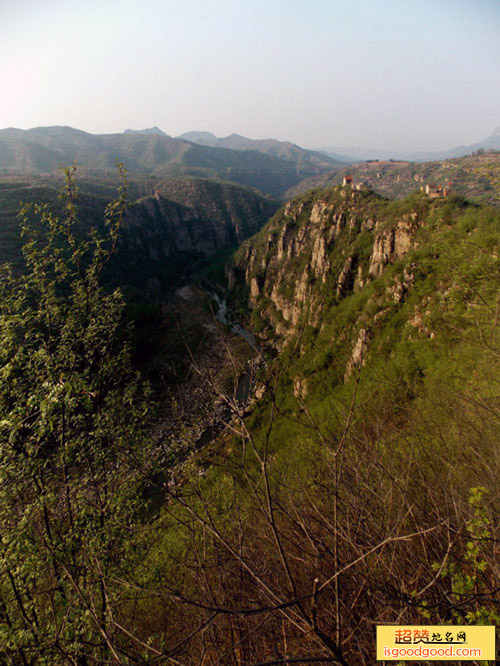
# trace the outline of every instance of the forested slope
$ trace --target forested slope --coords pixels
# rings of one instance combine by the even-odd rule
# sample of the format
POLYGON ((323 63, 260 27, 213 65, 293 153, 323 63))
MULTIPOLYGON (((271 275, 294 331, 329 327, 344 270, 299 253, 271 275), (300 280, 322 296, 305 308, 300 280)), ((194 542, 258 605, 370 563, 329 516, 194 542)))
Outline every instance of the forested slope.
POLYGON ((114 171, 116 159, 124 163, 129 171, 139 174, 153 174, 161 178, 185 176, 191 176, 233 181, 238 184, 256 188, 278 198, 288 189, 306 177, 319 175, 334 170, 339 163, 326 156, 297 148, 288 150, 284 156, 274 152, 261 151, 259 142, 252 143, 245 149, 206 146, 156 133, 91 134, 71 127, 57 126, 35 128, 28 130, 9 128, 0 130, 0 174, 52 174, 62 166, 75 162, 88 173, 105 177, 114 171))
MULTIPOLYGON (((27 270, 19 279, 6 273, 2 283, 0 429, 1 472, 0 653, 7 664, 181 663, 188 664, 374 663, 374 624, 497 624, 499 620, 499 362, 500 244, 498 211, 457 197, 431 201, 423 193, 397 202, 373 194, 338 187, 311 192, 288 203, 253 237, 247 240, 226 267, 230 308, 259 336, 261 350, 243 372, 224 331, 213 322, 199 318, 200 338, 208 326, 213 340, 221 333, 215 357, 226 365, 223 380, 190 349, 190 372, 197 380, 193 401, 212 393, 223 407, 210 433, 185 427, 181 418, 161 425, 151 389, 132 367, 122 294, 105 292, 99 284, 124 223, 123 197, 107 210, 107 236, 76 242, 71 188, 66 195, 66 217, 58 221, 44 209, 34 210, 44 224, 33 227, 30 216, 24 215, 27 270), (237 397, 242 375, 253 393, 249 401, 237 397)), ((169 395, 171 414, 181 413, 186 394, 174 389, 169 395)))
POLYGON ((416 162, 373 160, 359 163, 342 169, 338 169, 335 174, 308 178, 290 189, 287 194, 289 199, 314 187, 329 187, 340 184, 345 174, 351 174, 356 183, 362 183, 368 188, 383 196, 391 198, 405 198, 428 184, 447 187, 455 194, 484 203, 492 205, 500 205, 500 154, 497 150, 440 161, 416 162))

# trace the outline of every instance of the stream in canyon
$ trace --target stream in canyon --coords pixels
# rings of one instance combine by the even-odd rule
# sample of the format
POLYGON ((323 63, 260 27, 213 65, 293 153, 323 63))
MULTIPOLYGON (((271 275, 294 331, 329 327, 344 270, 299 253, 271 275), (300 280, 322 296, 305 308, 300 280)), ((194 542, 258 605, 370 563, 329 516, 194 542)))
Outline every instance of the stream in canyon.
POLYGON ((246 341, 254 351, 260 354, 260 351, 256 343, 254 336, 240 325, 232 322, 228 309, 226 299, 221 299, 216 292, 211 292, 210 295, 217 304, 218 305, 218 309, 216 313, 216 319, 224 325, 229 327, 231 332, 238 335, 246 341))
MULTIPOLYGON (((239 324, 232 321, 231 315, 225 298, 221 299, 217 293, 212 291, 210 295, 217 305, 217 310, 215 313, 216 320, 228 328, 232 333, 242 338, 252 349, 258 356, 258 361, 250 360, 246 370, 239 376, 234 395, 235 403, 243 410, 248 403, 255 387, 255 371, 261 364, 263 359, 259 348, 253 335, 239 324)), ((229 406, 225 406, 220 419, 211 425, 201 434, 196 443, 196 448, 200 448, 211 442, 226 426, 227 422, 232 418, 233 411, 229 406)))

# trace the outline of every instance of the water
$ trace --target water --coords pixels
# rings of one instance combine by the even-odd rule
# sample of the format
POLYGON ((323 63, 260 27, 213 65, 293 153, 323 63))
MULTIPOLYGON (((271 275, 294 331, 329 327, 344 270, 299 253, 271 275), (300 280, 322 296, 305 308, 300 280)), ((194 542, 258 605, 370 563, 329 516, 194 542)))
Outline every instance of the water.
POLYGON ((216 315, 216 319, 221 323, 229 327, 232 333, 238 335, 246 341, 252 348, 256 352, 261 353, 256 343, 254 336, 248 331, 238 324, 231 321, 228 315, 228 311, 226 299, 222 299, 213 291, 210 296, 217 302, 218 308, 216 315))
MULTIPOLYGON (((231 332, 239 336, 247 342, 253 350, 257 352, 262 359, 261 352, 256 343, 254 336, 248 331, 238 324, 231 321, 228 311, 226 299, 221 299, 218 294, 214 292, 210 292, 211 296, 217 304, 216 319, 224 325, 229 327, 231 332)), ((195 447, 202 448, 210 443, 216 438, 218 434, 224 430, 233 413, 230 407, 225 406, 219 420, 205 429, 196 442, 195 447)), ((239 377, 234 397, 239 406, 244 408, 250 398, 253 389, 252 372, 246 371, 239 377)))

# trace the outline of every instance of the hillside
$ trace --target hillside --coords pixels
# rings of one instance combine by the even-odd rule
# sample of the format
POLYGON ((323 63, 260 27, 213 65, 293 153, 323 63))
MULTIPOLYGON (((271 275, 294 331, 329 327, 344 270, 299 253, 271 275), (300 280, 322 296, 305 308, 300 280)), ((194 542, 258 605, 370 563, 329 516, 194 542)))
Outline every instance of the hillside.
MULTIPOLYGON (((114 245, 114 220, 81 245, 71 202, 63 221, 48 216, 49 242, 44 243, 36 215, 27 233, 27 271, 18 278, 3 271, 0 319, 2 483, 0 487, 2 538, 0 654, 5 663, 123 662, 205 664, 333 663, 358 666, 374 663, 374 624, 496 624, 499 620, 499 370, 500 218, 497 210, 456 196, 433 200, 420 193, 396 202, 345 186, 310 192, 287 203, 230 258, 226 257, 227 294, 218 287, 223 271, 220 252, 206 268, 205 290, 185 280, 168 299, 160 298, 161 276, 150 269, 173 267, 174 277, 188 274, 202 252, 209 254, 252 231, 271 202, 236 186, 189 179, 155 184, 127 212, 121 241, 114 245), (121 292, 102 288, 101 269, 111 267, 113 246, 134 276, 140 275, 149 299, 129 309, 121 292), (257 336, 257 345, 249 346, 231 321, 237 318, 257 336), (169 187, 184 204, 166 197, 169 187)), ((104 199, 94 183, 81 185, 83 199, 104 199)), ((134 279, 122 269, 122 286, 134 279)))
POLYGON ((132 284, 142 284, 145 277, 158 281, 157 288, 164 289, 185 275, 189 275, 201 261, 226 248, 235 248, 245 239, 257 232, 277 209, 277 203, 269 198, 265 198, 251 191, 232 184, 224 184, 198 179, 177 179, 159 182, 154 195, 143 197, 134 202, 126 212, 124 221, 123 234, 117 257, 118 262, 122 264, 122 272, 132 284))
POLYGON ((315 177, 307 179, 290 189, 287 194, 290 198, 315 187, 325 187, 340 184, 345 174, 351 174, 356 183, 360 182, 380 195, 392 198, 401 198, 407 196, 427 184, 445 186, 451 183, 451 189, 456 194, 485 203, 496 205, 500 203, 500 153, 488 153, 447 160, 421 163, 394 161, 375 161, 359 163, 337 171, 333 176, 315 177))
POLYGON ((153 131, 95 135, 68 127, 41 127, 28 130, 10 129, 0 130, 0 174, 43 174, 55 172, 62 165, 72 164, 75 160, 84 171, 92 175, 114 171, 116 159, 123 163, 130 172, 166 177, 188 175, 229 181, 255 188, 277 197, 304 178, 321 174, 334 169, 338 164, 328 158, 292 147, 285 159, 273 153, 259 151, 255 146, 249 150, 234 150, 227 148, 203 146, 180 139, 175 139, 153 131))
POLYGON ((340 155, 326 155, 321 152, 304 149, 292 143, 270 139, 254 140, 234 133, 226 137, 217 137, 209 132, 191 131, 176 137, 201 145, 239 150, 253 150, 277 156, 286 161, 294 162, 301 165, 308 164, 330 168, 345 161, 340 155))
MULTIPOLYGON (((199 260, 229 246, 234 246, 257 231, 278 208, 277 202, 254 191, 237 185, 194 178, 163 179, 146 177, 140 178, 134 177, 128 185, 128 197, 131 205, 127 212, 118 254, 114 261, 120 272, 120 282, 143 286, 148 279, 167 280, 164 286, 187 266, 192 268, 194 259, 199 260), (186 264, 188 255, 192 259, 186 264)), ((22 240, 19 235, 19 222, 17 217, 21 203, 45 203, 62 214, 62 208, 58 199, 62 183, 61 177, 35 177, 25 178, 0 176, 0 261, 20 264, 22 240)), ((102 216, 107 203, 115 195, 118 182, 115 174, 110 174, 109 179, 81 177, 78 183, 79 192, 78 207, 86 228, 102 226, 102 216)))
MULTIPOLYGON (((475 542, 479 529, 488 540, 498 538, 499 474, 498 348, 500 341, 496 315, 500 290, 500 218, 497 211, 457 198, 433 201, 421 194, 394 203, 373 194, 339 187, 310 193, 286 204, 256 236, 243 244, 228 275, 233 308, 239 308, 272 356, 266 373, 260 376, 266 391, 246 418, 239 446, 247 442, 246 471, 256 479, 263 463, 271 487, 275 526, 266 530, 266 510, 257 508, 266 495, 255 480, 256 501, 240 499, 252 518, 242 522, 248 565, 257 557, 264 581, 248 582, 248 594, 267 585, 281 602, 295 595, 312 600, 302 611, 314 627, 308 643, 299 629, 287 632, 288 648, 297 657, 334 655, 340 664, 374 663, 370 626, 377 623, 497 622, 498 614, 498 548, 493 541, 475 542), (283 553, 273 543, 273 530, 282 543, 283 553), (314 602, 314 584, 322 592, 314 602)), ((259 647, 247 643, 247 659, 278 659, 272 638, 282 620, 269 617, 259 647)), ((238 478, 239 447, 230 439, 234 454, 221 455, 226 475, 238 478)), ((220 574, 220 586, 231 586, 231 577, 220 574)), ((243 623, 249 634, 258 624, 249 619, 243 623)), ((219 472, 213 469, 210 483, 216 484, 219 472)))

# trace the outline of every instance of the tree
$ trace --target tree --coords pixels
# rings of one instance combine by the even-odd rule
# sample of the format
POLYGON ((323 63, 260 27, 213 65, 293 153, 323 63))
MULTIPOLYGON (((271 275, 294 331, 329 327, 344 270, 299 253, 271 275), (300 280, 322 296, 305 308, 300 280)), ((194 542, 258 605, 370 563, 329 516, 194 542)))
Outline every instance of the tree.
POLYGON ((135 457, 147 452, 145 424, 150 410, 150 394, 130 364, 130 350, 123 324, 124 299, 119 290, 106 292, 101 283, 102 272, 116 249, 126 203, 126 175, 123 166, 118 166, 123 181, 117 198, 107 206, 104 217, 105 233, 85 229, 77 214, 75 167, 65 169, 65 187, 61 195, 65 216, 57 217, 46 205, 26 205, 20 212, 26 269, 19 277, 4 265, 0 282, 0 583, 0 660, 6 664, 119 662, 130 638, 119 623, 120 609, 126 602, 108 583, 132 566, 131 527, 142 507, 142 477, 138 476, 135 457))

